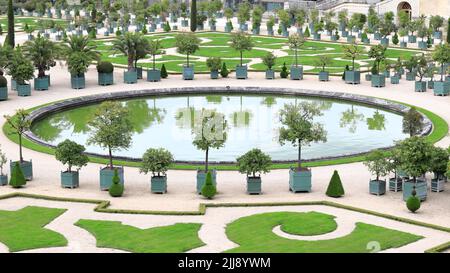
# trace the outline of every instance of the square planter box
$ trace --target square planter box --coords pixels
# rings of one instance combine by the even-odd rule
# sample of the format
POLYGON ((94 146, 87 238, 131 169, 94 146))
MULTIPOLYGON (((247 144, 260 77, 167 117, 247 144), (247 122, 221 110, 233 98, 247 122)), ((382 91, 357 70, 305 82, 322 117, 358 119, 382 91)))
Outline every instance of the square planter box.
MULTIPOLYGON (((110 169, 109 167, 105 167, 105 168, 100 169, 100 190, 105 191, 109 190, 110 186, 112 185, 112 181, 114 174, 114 169, 110 169)), ((122 168, 116 168, 118 171, 118 175, 120 179, 120 184, 124 185, 124 169, 122 168)))
POLYGON ((252 34, 255 35, 259 35, 260 33, 260 29, 252 29, 252 34))
POLYGON ((55 40, 57 41, 61 41, 62 40, 62 36, 60 35, 55 35, 55 40))
POLYGON ((375 33, 374 34, 374 40, 381 40, 382 36, 381 37, 381 33, 377 32, 375 33))
POLYGON ((390 80, 391 84, 399 84, 400 76, 396 75, 392 76, 391 76, 390 80))
POLYGON ((409 81, 415 81, 415 73, 411 72, 406 72, 406 80, 409 81))
POLYGON ((310 170, 306 170, 298 171, 294 169, 291 168, 289 172, 289 190, 295 193, 298 192, 311 192, 311 180, 312 174, 310 170))
POLYGON ((372 75, 370 73, 366 73, 368 74, 365 74, 365 80, 367 81, 371 81, 371 79, 372 75))
POLYGON ((402 190, 403 180, 400 178, 390 178, 389 181, 389 190, 395 192, 403 191, 402 190))
POLYGON ((8 87, 0 87, 0 101, 3 101, 8 99, 8 87))
POLYGON ((446 180, 447 179, 436 179, 436 178, 431 180, 431 191, 434 192, 440 192, 444 191, 444 187, 446 180))
POLYGON ((261 194, 262 187, 261 184, 261 178, 259 177, 247 177, 247 193, 250 194, 261 194))
POLYGON ((167 177, 165 176, 155 176, 151 177, 151 186, 150 184, 151 192, 154 193, 166 193, 167 191, 167 177))
POLYGON ((188 20, 182 20, 181 22, 181 26, 184 27, 188 27, 188 20))
POLYGON ((400 47, 402 48, 406 48, 407 46, 407 42, 400 42, 400 47))
POLYGON ((218 70, 214 70, 210 71, 210 78, 213 79, 218 79, 219 75, 219 74, 218 70))
POLYGON ((315 41, 320 40, 321 40, 321 34, 319 33, 314 33, 313 38, 314 36, 314 40, 317 40, 315 41))
POLYGON ((319 81, 329 81, 329 72, 327 71, 321 71, 318 73, 319 77, 319 81))
POLYGON ((114 78, 113 73, 98 73, 98 84, 102 86, 113 85, 114 81, 114 78))
POLYGON ((204 25, 197 25, 197 31, 203 31, 204 29, 204 25))
POLYGON ((23 84, 17 84, 17 88, 18 96, 30 96, 31 94, 31 86, 30 84, 26 84, 22 85, 23 84))
POLYGON ((248 24, 240 24, 239 27, 240 30, 243 31, 248 31, 248 24))
POLYGON ((450 91, 450 82, 444 82, 446 81, 440 82, 442 81, 436 81, 438 82, 434 82, 434 95, 438 95, 445 96, 449 95, 450 91))
POLYGON ((384 46, 389 46, 389 39, 387 38, 383 38, 380 40, 380 44, 384 46))
MULTIPOLYGON (((227 32, 227 33, 231 32, 232 29, 231 26, 227 25, 225 27, 225 32, 227 32)), ((272 34, 273 36, 273 33, 272 34)))
POLYGON ((378 196, 383 195, 386 193, 386 181, 378 180, 370 180, 369 185, 369 190, 370 194, 373 194, 378 196))
POLYGON ((371 86, 374 87, 385 87, 385 76, 383 75, 372 75, 371 82, 371 86))
POLYGON ((138 75, 137 71, 135 70, 131 70, 133 71, 125 71, 123 72, 124 78, 124 83, 130 84, 134 84, 137 83, 138 75))
POLYGON ((77 172, 71 171, 73 172, 61 172, 61 186, 64 188, 78 188, 79 186, 79 173, 77 172))
POLYGON ((104 31, 103 35, 105 36, 109 36, 110 32, 107 30, 105 31, 104 31))
POLYGON ((194 70, 194 66, 192 65, 188 66, 190 67, 186 66, 183 66, 183 80, 193 80, 194 78, 194 74, 195 74, 194 70))
POLYGON ((344 30, 341 32, 341 36, 345 38, 348 37, 348 31, 344 30))
MULTIPOLYGON (((422 201, 426 200, 427 196, 427 185, 426 181, 417 180, 416 187, 416 196, 422 201)), ((403 200, 406 201, 411 196, 414 184, 413 180, 410 180, 403 183, 403 200)))
POLYGON ((335 35, 333 35, 330 37, 331 41, 337 41, 337 36, 335 35))
POLYGON ((290 68, 290 79, 293 80, 302 80, 303 78, 303 66, 299 65, 299 66, 292 65, 290 68))
POLYGON ((274 32, 272 28, 271 30, 269 30, 267 31, 269 36, 274 36, 274 32))
POLYGON ((85 79, 84 75, 82 76, 71 76, 71 88, 74 89, 84 89, 85 87, 85 79))
POLYGON ((418 44, 418 48, 423 49, 427 49, 427 42, 423 41, 419 41, 418 44))
POLYGON ((143 68, 141 67, 137 67, 136 69, 137 75, 137 79, 143 79, 143 68))
POLYGON ((415 84, 415 92, 426 92, 426 91, 427 85, 426 87, 426 82, 422 81, 416 81, 415 84))
POLYGON ((362 42, 366 44, 370 44, 370 39, 369 38, 365 38, 361 40, 363 41, 362 42))
POLYGON ((161 80, 161 74, 160 70, 156 69, 150 69, 148 70, 147 71, 147 81, 152 82, 157 82, 161 80))
MULTIPOLYGON (((210 31, 216 31, 216 25, 212 25, 211 27, 210 25, 210 31)), ((175 27, 177 26, 174 26, 173 29, 176 30, 175 27)), ((258 34, 260 33, 255 33, 258 34)))
POLYGON ((417 39, 415 35, 409 35, 408 38, 408 43, 416 43, 417 41, 417 39))
POLYGON ((265 74, 265 78, 268 79, 274 79, 275 77, 275 71, 271 69, 270 70, 266 70, 265 74))
POLYGON ((49 88, 49 79, 46 77, 42 77, 44 78, 35 78, 34 81, 34 90, 42 91, 44 90, 48 90, 49 88))
POLYGON ((245 65, 242 66, 238 65, 236 67, 236 79, 247 79, 248 75, 247 70, 247 66, 245 65))
POLYGON ((433 33, 433 38, 436 39, 442 39, 442 32, 440 31, 436 31, 434 32, 433 33))
POLYGON ((434 81, 432 80, 428 81, 427 82, 427 88, 430 89, 434 89, 434 81))
MULTIPOLYGON (((201 194, 201 191, 204 184, 206 180, 206 173, 203 171, 197 171, 196 184, 196 189, 198 194, 201 194)), ((217 174, 216 170, 212 170, 211 172, 212 176, 212 181, 214 185, 217 185, 216 178, 217 174)))
MULTIPOLYGON (((360 84, 360 71, 345 71, 345 82, 349 84, 360 84)), ((372 76, 373 78, 373 75, 372 76)))
POLYGON ((355 36, 352 35, 348 35, 347 38, 347 42, 349 43, 353 43, 355 40, 356 39, 355 36))
POLYGON ((4 186, 8 185, 8 176, 6 175, 0 175, 0 186, 4 186))
POLYGON ((384 71, 383 74, 385 78, 389 78, 390 76, 390 71, 384 71))
MULTIPOLYGON (((33 173, 32 160, 28 161, 19 162, 19 165, 23 173, 25 178, 27 181, 31 181, 33 178, 33 173)), ((10 173, 13 173, 13 167, 15 166, 16 162, 14 161, 10 161, 10 173)))

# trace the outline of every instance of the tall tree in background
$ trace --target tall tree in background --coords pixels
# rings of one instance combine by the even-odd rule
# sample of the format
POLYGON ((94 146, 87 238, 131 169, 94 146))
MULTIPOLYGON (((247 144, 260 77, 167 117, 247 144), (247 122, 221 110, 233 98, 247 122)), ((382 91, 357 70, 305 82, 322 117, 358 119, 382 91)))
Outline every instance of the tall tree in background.
POLYGON ((191 20, 190 24, 190 28, 192 32, 195 32, 197 28, 197 5, 196 0, 192 0, 191 3, 190 16, 191 20))
POLYGON ((6 42, 7 42, 13 49, 15 45, 14 20, 13 5, 12 0, 9 0, 8 3, 8 34, 6 42))

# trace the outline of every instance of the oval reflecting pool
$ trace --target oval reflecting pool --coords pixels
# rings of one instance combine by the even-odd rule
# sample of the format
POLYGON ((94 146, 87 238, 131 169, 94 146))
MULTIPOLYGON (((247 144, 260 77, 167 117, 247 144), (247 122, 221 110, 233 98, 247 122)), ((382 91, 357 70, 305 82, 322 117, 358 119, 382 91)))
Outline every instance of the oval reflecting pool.
MULTIPOLYGON (((315 118, 315 121, 322 123, 327 131, 327 143, 314 143, 302 149, 302 158, 309 159, 353 154, 393 145, 395 141, 404 139, 408 136, 402 133, 402 116, 388 111, 342 101, 335 101, 305 97, 236 95, 201 95, 197 96, 188 96, 154 97, 124 100, 123 104, 129 111, 134 130, 131 148, 114 152, 114 156, 122 156, 140 158, 146 149, 152 147, 162 147, 171 151, 177 161, 204 161, 204 153, 196 149, 192 143, 193 137, 192 132, 195 114, 203 109, 214 109, 226 116, 228 127, 228 136, 224 147, 219 150, 210 150, 210 161, 235 161, 236 157, 253 148, 258 148, 271 155, 273 160, 296 160, 298 151, 290 144, 282 146, 278 143, 279 111, 287 103, 298 103, 305 101, 319 103, 324 115, 315 118)), ((69 110, 51 115, 33 125, 32 132, 43 140, 55 145, 66 139, 70 139, 86 146, 88 152, 106 154, 100 147, 85 144, 90 136, 89 123, 98 105, 90 105, 69 110)))

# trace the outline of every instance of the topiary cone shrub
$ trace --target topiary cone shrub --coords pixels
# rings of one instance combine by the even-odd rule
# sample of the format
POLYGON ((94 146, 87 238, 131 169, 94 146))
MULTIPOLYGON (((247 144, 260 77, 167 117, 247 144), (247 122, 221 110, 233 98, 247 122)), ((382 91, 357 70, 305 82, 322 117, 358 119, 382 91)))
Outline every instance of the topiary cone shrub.
POLYGON ((117 169, 114 170, 114 175, 112 181, 113 182, 109 189, 109 192, 110 196, 115 197, 121 197, 123 194, 124 190, 124 186, 121 184, 120 183, 120 178, 119 178, 117 169))
POLYGON ((327 196, 337 198, 343 196, 345 193, 340 177, 337 171, 335 170, 333 174, 327 189, 326 194, 327 196))
POLYGON ((16 162, 13 168, 9 185, 14 188, 20 188, 26 184, 26 180, 22 171, 20 167, 19 162, 16 162))
POLYGON ((203 184, 202 190, 201 192, 204 197, 208 199, 212 199, 216 194, 217 193, 216 186, 213 184, 212 179, 212 175, 210 171, 208 171, 204 185, 203 184))
POLYGON ((162 64, 161 70, 160 74, 161 72, 161 78, 165 79, 166 77, 167 79, 168 75, 165 65, 166 64, 162 64))
POLYGON ((229 70, 228 70, 225 62, 224 62, 221 69, 220 73, 223 78, 227 78, 229 74, 229 70))
POLYGON ((408 209, 409 210, 414 213, 419 209, 421 205, 421 201, 420 200, 416 195, 415 185, 411 194, 411 195, 408 199, 406 204, 408 209))
POLYGON ((280 77, 283 78, 287 78, 289 74, 288 70, 286 66, 286 63, 284 62, 280 73, 280 77))

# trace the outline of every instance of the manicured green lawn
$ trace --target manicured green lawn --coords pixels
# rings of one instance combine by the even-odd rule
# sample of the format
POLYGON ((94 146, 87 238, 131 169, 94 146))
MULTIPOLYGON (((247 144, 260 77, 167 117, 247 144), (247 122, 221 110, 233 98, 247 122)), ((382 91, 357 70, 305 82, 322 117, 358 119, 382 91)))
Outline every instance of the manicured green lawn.
POLYGON ((56 247, 67 246, 67 241, 63 235, 48 229, 43 228, 48 224, 66 211, 64 209, 46 208, 29 206, 17 211, 0 211, 0 242, 6 245, 9 249, 9 251, 14 252, 25 250, 41 248, 56 247))
POLYGON ((180 223, 168 226, 157 227, 146 229, 141 229, 113 221, 88 220, 82 219, 75 224, 91 233, 97 239, 97 247, 111 248, 140 253, 178 253, 187 251, 205 245, 199 238, 197 234, 202 224, 184 223, 180 223))
POLYGON ((380 250, 399 247, 416 241, 424 237, 363 223, 357 223, 356 227, 352 233, 346 236, 334 239, 310 241, 293 240, 277 236, 272 230, 276 226, 281 225, 283 231, 303 236, 321 234, 331 231, 336 227, 332 216, 315 212, 302 213, 273 212, 275 213, 264 213, 241 218, 227 225, 226 229, 226 233, 229 239, 240 246, 226 252, 239 253, 254 252, 261 253, 265 252, 274 253, 321 253, 325 252, 342 253, 351 253, 370 252, 371 248, 367 249, 370 242, 378 242, 380 246, 380 250), (295 217, 291 214, 297 214, 295 217))
MULTIPOLYGON (((68 20, 58 19, 53 19, 42 17, 44 18, 30 17, 16 17, 15 20, 15 29, 16 31, 20 31, 24 30, 25 25, 28 24, 28 26, 34 28, 36 31, 39 25, 39 22, 49 21, 50 20, 54 21, 57 25, 61 25, 62 27, 66 28, 68 24, 68 20)), ((0 23, 2 26, 5 33, 7 29, 7 19, 4 17, 0 17, 0 23)))

